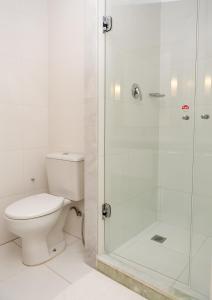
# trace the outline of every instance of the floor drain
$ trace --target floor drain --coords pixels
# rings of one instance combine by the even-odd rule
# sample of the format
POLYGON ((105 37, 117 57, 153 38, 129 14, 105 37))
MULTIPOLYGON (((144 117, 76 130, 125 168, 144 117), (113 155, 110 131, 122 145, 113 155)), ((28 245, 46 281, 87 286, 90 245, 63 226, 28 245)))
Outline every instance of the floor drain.
POLYGON ((163 243, 168 239, 164 237, 159 235, 156 235, 154 236, 150 239, 154 241, 162 244, 163 243))

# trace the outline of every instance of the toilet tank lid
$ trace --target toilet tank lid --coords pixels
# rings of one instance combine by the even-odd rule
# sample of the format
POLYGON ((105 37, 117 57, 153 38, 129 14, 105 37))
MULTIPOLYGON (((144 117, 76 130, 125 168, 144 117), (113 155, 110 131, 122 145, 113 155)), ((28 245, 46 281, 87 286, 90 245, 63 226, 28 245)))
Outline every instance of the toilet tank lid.
POLYGON ((58 153, 48 154, 46 157, 46 158, 51 159, 63 160, 65 161, 76 162, 83 161, 84 159, 84 155, 80 153, 64 152, 62 153, 58 153))

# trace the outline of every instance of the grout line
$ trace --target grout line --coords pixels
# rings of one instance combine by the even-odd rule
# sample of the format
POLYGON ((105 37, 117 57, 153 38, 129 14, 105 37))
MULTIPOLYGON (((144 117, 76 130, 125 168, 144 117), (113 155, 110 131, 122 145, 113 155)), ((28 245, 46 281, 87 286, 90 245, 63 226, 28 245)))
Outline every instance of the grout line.
MULTIPOLYGON (((17 240, 18 238, 15 238, 11 240, 1 244, 0 244, 0 247, 5 246, 5 245, 15 242, 15 240, 17 240)), ((1 248, 0 249, 1 249, 1 248)))
POLYGON ((83 246, 82 239, 76 236, 70 234, 66 232, 64 232, 66 236, 67 234, 69 237, 73 237, 75 240, 76 238, 76 240, 70 243, 68 243, 66 237, 65 238, 66 242, 66 246, 67 248, 72 246, 79 242, 81 242, 83 246))
POLYGON ((16 244, 16 240, 20 239, 18 238, 12 241, 12 243, 14 243, 18 248, 22 249, 22 246, 17 243, 16 244))
POLYGON ((56 271, 46 264, 43 265, 56 275, 65 281, 70 285, 73 283, 71 282, 63 276, 56 271))
MULTIPOLYGON (((201 244, 196 250, 195 253, 191 251, 191 253, 192 261, 194 259, 197 254, 198 256, 198 254, 200 251, 205 245, 210 238, 211 237, 205 237, 204 235, 204 239, 201 244)), ((193 249, 194 247, 190 250, 195 250, 193 249)))
POLYGON ((64 230, 64 234, 77 239, 79 240, 83 240, 81 238, 72 234, 68 233, 65 231, 64 230))
MULTIPOLYGON (((180 281, 180 278, 187 269, 188 267, 188 278, 189 276, 189 260, 186 265, 182 271, 177 278, 176 278, 174 283, 173 284, 173 288, 176 284, 177 283, 183 284, 187 286, 187 288, 189 288, 187 284, 182 281, 180 281)), ((189 281, 189 278, 188 279, 189 281)))

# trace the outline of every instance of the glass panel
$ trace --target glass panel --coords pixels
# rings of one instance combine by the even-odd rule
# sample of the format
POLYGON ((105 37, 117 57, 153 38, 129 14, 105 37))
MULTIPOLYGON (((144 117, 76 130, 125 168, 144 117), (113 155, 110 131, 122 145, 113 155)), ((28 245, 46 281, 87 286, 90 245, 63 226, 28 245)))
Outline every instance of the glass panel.
POLYGON ((193 214, 192 250, 191 269, 191 287, 195 290, 203 295, 207 298, 209 298, 209 294, 211 278, 211 266, 212 244, 212 138, 211 140, 212 132, 212 0, 201 0, 199 10, 199 30, 198 53, 198 72, 197 91, 196 108, 195 153, 194 176, 193 214), (198 241, 202 243, 197 247, 198 241))
POLYGON ((113 29, 106 34, 106 100, 105 165, 105 201, 112 205, 112 217, 105 222, 105 250, 119 258, 134 264, 138 270, 143 270, 147 274, 159 274, 168 277, 171 284, 176 280, 187 284, 189 280, 189 272, 183 272, 189 266, 190 248, 191 206, 193 153, 194 115, 196 49, 197 1, 191 0, 180 1, 134 0, 106 0, 106 14, 113 17, 113 29), (140 94, 136 100, 132 95, 133 84, 137 84, 137 88, 133 92, 140 94))

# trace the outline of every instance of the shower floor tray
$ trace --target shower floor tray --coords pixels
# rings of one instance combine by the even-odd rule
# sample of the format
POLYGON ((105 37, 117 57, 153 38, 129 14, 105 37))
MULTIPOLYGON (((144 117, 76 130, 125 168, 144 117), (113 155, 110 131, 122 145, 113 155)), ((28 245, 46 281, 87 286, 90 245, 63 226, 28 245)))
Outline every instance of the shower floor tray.
POLYGON ((113 251, 112 255, 118 257, 118 259, 130 263, 139 270, 139 266, 148 275, 155 275, 153 277, 157 279, 156 273, 162 280, 163 285, 180 287, 181 285, 186 287, 190 281, 191 285, 195 292, 200 293, 200 297, 202 294, 202 299, 207 299, 209 291, 208 292, 210 277, 210 262, 212 250, 212 239, 208 239, 201 235, 193 235, 192 256, 193 257, 191 265, 191 277, 189 273, 190 237, 189 232, 180 228, 160 222, 156 222, 136 236, 120 247, 113 251), (157 236, 164 238, 162 243, 158 242, 152 238, 157 236))

